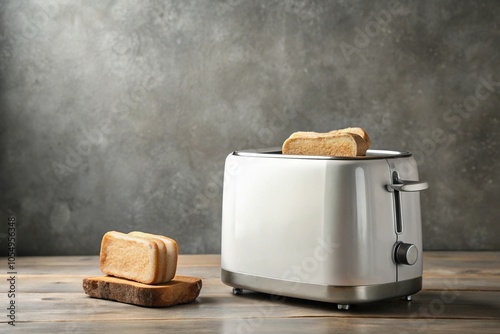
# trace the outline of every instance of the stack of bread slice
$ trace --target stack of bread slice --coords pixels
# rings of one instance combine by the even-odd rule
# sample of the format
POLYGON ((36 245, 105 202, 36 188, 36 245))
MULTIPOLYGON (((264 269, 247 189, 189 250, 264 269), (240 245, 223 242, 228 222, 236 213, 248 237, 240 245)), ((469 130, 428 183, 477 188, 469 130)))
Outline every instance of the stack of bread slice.
POLYGON ((178 251, 177 243, 172 239, 164 236, 135 231, 127 234, 111 231, 105 234, 102 240, 100 254, 100 270, 108 276, 89 277, 84 279, 83 286, 85 293, 93 297, 112 300, 144 306, 168 306, 190 302, 196 299, 200 292, 202 283, 199 278, 184 276, 175 276, 177 267, 178 251))
POLYGON ((349 157, 364 156, 371 143, 367 134, 362 128, 356 127, 344 128, 346 129, 334 130, 326 133, 310 132, 296 132, 290 135, 285 141, 282 147, 282 153, 288 155, 332 156, 349 157))
POLYGON ((102 240, 100 255, 100 268, 103 273, 112 276, 125 278, 146 284, 156 284, 165 283, 171 281, 175 275, 177 264, 178 250, 177 243, 172 239, 166 237, 135 231, 128 234, 112 231, 105 234, 102 240))

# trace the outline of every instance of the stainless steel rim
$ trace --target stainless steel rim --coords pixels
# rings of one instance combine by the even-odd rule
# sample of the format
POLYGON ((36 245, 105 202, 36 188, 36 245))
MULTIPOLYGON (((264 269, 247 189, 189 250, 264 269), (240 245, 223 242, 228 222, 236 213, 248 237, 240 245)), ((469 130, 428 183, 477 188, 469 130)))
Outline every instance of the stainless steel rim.
POLYGON ((422 289, 422 277, 397 282, 381 284, 356 286, 336 286, 294 282, 233 272, 221 269, 221 279, 223 283, 235 288, 246 289, 276 295, 342 304, 356 304, 407 296, 416 293, 422 289))
POLYGON ((248 157, 271 158, 298 159, 321 160, 357 160, 355 161, 364 160, 385 159, 409 157, 413 155, 409 152, 396 150, 379 150, 369 149, 366 156, 348 157, 319 156, 293 155, 283 155, 280 147, 251 150, 246 150, 234 151, 233 154, 239 156, 248 157))

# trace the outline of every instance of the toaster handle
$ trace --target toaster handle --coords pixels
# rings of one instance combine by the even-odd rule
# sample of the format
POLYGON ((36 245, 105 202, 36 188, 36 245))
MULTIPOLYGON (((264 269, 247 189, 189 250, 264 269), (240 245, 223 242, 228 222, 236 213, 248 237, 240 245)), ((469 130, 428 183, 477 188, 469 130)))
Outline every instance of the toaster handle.
POLYGON ((395 191, 408 192, 413 192, 420 191, 424 190, 428 188, 428 182, 426 181, 415 181, 403 180, 399 179, 397 184, 390 184, 386 186, 387 190, 391 192, 395 191))

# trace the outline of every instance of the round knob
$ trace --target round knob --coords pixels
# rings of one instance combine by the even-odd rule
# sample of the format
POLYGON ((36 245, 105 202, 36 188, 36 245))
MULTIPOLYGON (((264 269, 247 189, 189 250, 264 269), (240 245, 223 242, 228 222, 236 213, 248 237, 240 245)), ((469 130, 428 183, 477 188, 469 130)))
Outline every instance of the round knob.
POLYGON ((415 264, 418 258, 418 250, 416 246, 412 244, 404 243, 400 243, 396 246, 395 253, 395 257, 396 263, 401 264, 411 265, 415 264))

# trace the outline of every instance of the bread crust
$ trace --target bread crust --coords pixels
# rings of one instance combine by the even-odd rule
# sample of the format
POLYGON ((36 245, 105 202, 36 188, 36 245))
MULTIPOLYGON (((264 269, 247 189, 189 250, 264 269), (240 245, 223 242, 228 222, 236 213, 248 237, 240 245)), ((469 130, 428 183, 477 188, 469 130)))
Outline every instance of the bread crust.
POLYGON ((166 247, 167 256, 166 261, 167 267, 165 273, 165 278, 164 282, 167 282, 174 278, 176 273, 178 258, 178 246, 176 241, 170 238, 160 235, 152 235, 163 241, 166 247))

